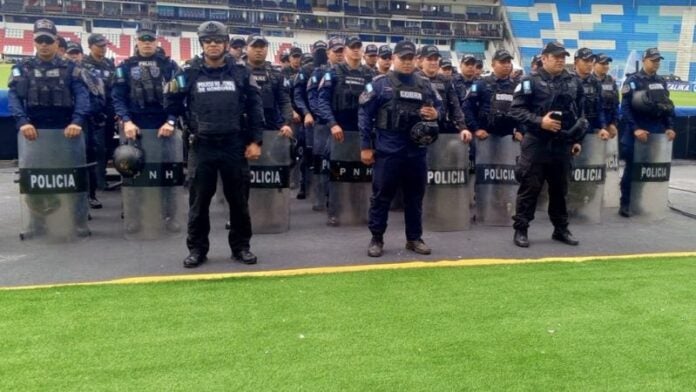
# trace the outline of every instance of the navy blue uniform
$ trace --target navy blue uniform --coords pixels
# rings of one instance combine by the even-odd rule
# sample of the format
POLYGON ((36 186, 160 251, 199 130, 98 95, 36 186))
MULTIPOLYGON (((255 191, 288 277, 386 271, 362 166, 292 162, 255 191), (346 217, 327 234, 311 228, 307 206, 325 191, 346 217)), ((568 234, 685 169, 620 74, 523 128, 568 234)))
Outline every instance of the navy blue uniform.
POLYGON ((574 75, 580 80, 584 95, 584 106, 582 109, 583 116, 589 121, 589 127, 586 133, 593 133, 597 130, 602 129, 606 129, 607 123, 604 113, 603 107, 602 86, 600 82, 594 77, 591 74, 583 78, 576 74, 574 75))
POLYGON ((614 79, 612 76, 607 74, 605 77, 601 78, 597 75, 594 75, 595 79, 600 83, 602 91, 601 93, 602 97, 602 110, 606 124, 608 125, 612 124, 618 127, 619 119, 618 109, 619 105, 619 93, 618 88, 614 79))
POLYGON ((442 101, 427 79, 414 75, 401 74, 391 71, 385 75, 378 76, 368 85, 360 100, 361 104, 358 117, 361 140, 361 149, 375 149, 375 162, 373 172, 373 189, 369 217, 369 228, 375 238, 381 239, 386 229, 390 205, 398 188, 403 189, 407 241, 421 240, 422 232, 422 204, 427 182, 427 148, 416 144, 411 140, 409 131, 414 124, 421 121, 419 111, 422 106, 431 105, 436 108, 440 117, 444 116, 442 101))
POLYGON ((630 206, 630 201, 632 168, 635 138, 634 131, 640 129, 646 130, 650 133, 665 133, 665 131, 674 127, 674 107, 669 97, 669 93, 665 80, 659 75, 649 75, 642 70, 626 78, 622 87, 621 111, 626 131, 621 135, 620 144, 621 152, 626 164, 621 181, 621 206, 630 206), (633 106, 633 95, 639 91, 645 91, 651 104, 642 110, 633 106))
POLYGON ((516 84, 510 77, 499 79, 493 74, 481 79, 473 83, 467 95, 464 106, 464 111, 468 127, 473 132, 482 129, 493 135, 503 136, 512 134, 516 126, 516 122, 509 115, 509 110, 512 103, 514 91, 516 84))
POLYGON ((9 83, 8 102, 10 111, 15 120, 18 129, 27 124, 31 124, 37 129, 57 128, 62 129, 73 123, 84 128, 91 109, 89 93, 81 75, 81 68, 76 64, 57 57, 50 61, 46 62, 34 57, 13 66, 9 83))

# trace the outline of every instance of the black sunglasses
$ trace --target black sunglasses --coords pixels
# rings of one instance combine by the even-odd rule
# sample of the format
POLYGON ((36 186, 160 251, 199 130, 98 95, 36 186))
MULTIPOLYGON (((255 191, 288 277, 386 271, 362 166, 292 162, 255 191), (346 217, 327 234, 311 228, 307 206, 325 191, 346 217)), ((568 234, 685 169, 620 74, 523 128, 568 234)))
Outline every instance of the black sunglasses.
POLYGON ((383 55, 379 57, 382 59, 385 60, 390 60, 392 59, 392 55, 383 55))
POLYGON ((51 45, 56 41, 52 38, 47 36, 40 36, 35 39, 34 42, 38 44, 46 44, 51 45))
POLYGON ((205 38, 201 40, 204 44, 213 44, 211 43, 219 44, 223 44, 228 41, 227 40, 222 38, 205 38))
POLYGON ((139 41, 148 42, 153 42, 157 39, 156 38, 152 36, 146 35, 147 36, 142 36, 138 38, 139 41))

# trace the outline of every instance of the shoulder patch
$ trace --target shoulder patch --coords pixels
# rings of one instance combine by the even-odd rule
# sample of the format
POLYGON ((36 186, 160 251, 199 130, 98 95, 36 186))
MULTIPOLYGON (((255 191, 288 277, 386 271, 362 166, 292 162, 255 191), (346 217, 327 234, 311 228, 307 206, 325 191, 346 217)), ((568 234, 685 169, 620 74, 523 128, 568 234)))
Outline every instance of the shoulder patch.
POLYGON ((636 88, 635 82, 632 81, 628 84, 630 85, 630 89, 631 89, 635 90, 636 88))
POLYGON ((12 75, 13 77, 17 77, 21 76, 22 73, 20 68, 18 67, 13 67, 12 70, 12 75))
POLYGON ((531 94, 532 92, 531 81, 529 80, 524 80, 522 83, 522 89, 524 94, 527 95, 531 94))
POLYGON ((331 79, 331 74, 330 72, 326 72, 324 76, 324 79, 328 81, 332 80, 331 79))
POLYGON ((514 93, 517 93, 521 91, 522 89, 522 84, 517 84, 517 85, 514 90, 514 93))
POLYGON ((471 87, 470 91, 472 94, 477 93, 478 87, 476 83, 474 83, 471 87))

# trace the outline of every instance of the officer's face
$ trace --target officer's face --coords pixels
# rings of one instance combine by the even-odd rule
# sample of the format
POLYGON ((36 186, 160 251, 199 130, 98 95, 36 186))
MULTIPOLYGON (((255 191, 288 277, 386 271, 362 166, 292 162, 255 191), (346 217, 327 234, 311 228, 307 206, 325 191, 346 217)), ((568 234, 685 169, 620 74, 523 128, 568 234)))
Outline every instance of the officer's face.
POLYGON ((604 63, 600 63, 596 62, 598 63, 594 63, 594 73, 595 73, 600 76, 605 76, 609 71, 609 62, 604 63))
POLYGON ((268 46, 260 42, 253 45, 249 45, 247 49, 248 61, 254 64, 259 64, 265 62, 267 56, 268 50, 268 46))
POLYGON ((445 68, 440 68, 440 74, 450 77, 451 76, 453 71, 451 67, 447 67, 445 68))
POLYGON ((242 48, 244 47, 238 47, 230 47, 229 50, 229 54, 235 58, 238 59, 241 57, 243 49, 242 51, 242 48))
POLYGON ((410 74, 414 72, 416 64, 415 63, 415 56, 412 54, 408 54, 400 57, 395 55, 393 58, 394 68, 397 72, 405 74, 410 74))
POLYGON ((301 63, 301 55, 292 55, 294 56, 290 56, 290 66, 295 69, 297 69, 300 67, 301 63))
POLYGON ((76 62, 81 62, 83 58, 83 54, 75 51, 73 52, 66 53, 67 58, 76 62))
POLYGON ((220 59, 224 56, 227 51, 228 40, 223 37, 210 37, 202 40, 201 41, 202 46, 205 57, 211 60, 216 61, 220 59))
POLYGON ((660 67, 660 61, 659 57, 654 59, 647 59, 643 60, 643 68, 647 74, 656 74, 660 67))
POLYGON ((91 53, 93 57, 98 58, 96 59, 103 58, 106 54, 106 45, 98 45, 94 44, 90 46, 90 53, 91 53))
POLYGON ((563 70, 565 66, 566 62, 566 56, 563 54, 554 55, 552 54, 546 54, 542 55, 542 59, 543 67, 548 73, 553 75, 560 74, 563 70))
POLYGON ((40 36, 35 39, 35 46, 37 54, 40 58, 44 59, 48 59, 53 57, 57 55, 59 47, 58 42, 50 37, 46 36, 40 36))
POLYGON ((581 59, 579 58, 575 60, 575 67, 578 74, 583 75, 588 75, 592 70, 593 64, 593 60, 591 59, 581 59))
POLYGON ((356 61, 360 61, 362 57, 362 44, 354 44, 347 48, 348 49, 345 54, 345 56, 347 60, 356 61))
POLYGON ((377 63, 378 56, 375 54, 369 54, 371 55, 366 55, 364 56, 365 62, 365 64, 371 67, 374 67, 377 63))
POLYGON ((392 56, 390 55, 386 55, 388 56, 381 57, 377 60, 377 64, 380 71, 384 72, 388 71, 391 67, 392 63, 392 56))
POLYGON ((157 46, 154 37, 143 38, 138 40, 138 51, 141 56, 145 57, 149 57, 154 55, 156 51, 157 46))
POLYGON ((506 59, 504 60, 494 60, 492 64, 493 71, 497 78, 504 78, 510 75, 513 69, 512 63, 510 59, 506 59))
POLYGON ((436 75, 439 70, 439 64, 440 56, 434 55, 422 59, 421 64, 422 70, 428 75, 436 75))
POLYGON ((333 64, 335 64, 343 62, 344 58, 344 50, 345 49, 341 48, 340 49, 334 50, 329 51, 329 61, 333 64))
POLYGON ((468 62, 466 63, 462 63, 460 66, 460 70, 463 76, 467 77, 468 78, 475 76, 476 72, 476 63, 474 62, 468 62))

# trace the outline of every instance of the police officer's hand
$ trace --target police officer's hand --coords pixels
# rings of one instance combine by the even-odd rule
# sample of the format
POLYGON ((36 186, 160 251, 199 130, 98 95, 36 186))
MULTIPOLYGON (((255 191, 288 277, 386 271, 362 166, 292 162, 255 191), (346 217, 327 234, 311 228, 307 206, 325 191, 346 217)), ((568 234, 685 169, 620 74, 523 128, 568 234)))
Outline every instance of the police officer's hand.
POLYGON ((675 131, 671 129, 667 129, 665 132, 666 136, 669 141, 673 141, 675 139, 676 135, 675 131))
POLYGON ((81 134, 82 128, 79 126, 75 124, 70 124, 65 128, 64 132, 64 136, 67 138, 73 138, 77 137, 81 134))
POLYGON ((139 132, 139 130, 137 126, 131 121, 128 121, 123 124, 124 133, 126 138, 134 140, 139 132))
POLYGON ((28 140, 35 140, 38 136, 38 134, 36 128, 31 124, 26 124, 21 127, 20 126, 20 131, 24 137, 28 140))
POLYGON ((342 143, 344 139, 344 134, 342 128, 338 125, 334 125, 331 129, 331 133, 334 139, 339 142, 342 143))
POLYGON ((609 124, 606 128, 610 135, 610 138, 613 138, 617 136, 618 132, 617 126, 613 124, 609 124))
POLYGON ((168 137, 172 135, 174 131, 174 126, 170 125, 170 124, 165 122, 159 129, 158 132, 158 137, 168 137))
POLYGON ((281 136, 285 137, 290 138, 293 136, 293 131, 291 127, 287 125, 283 125, 285 126, 281 127, 279 132, 281 136))
POLYGON ((315 121, 311 113, 307 113, 304 118, 304 126, 307 127, 311 127, 314 125, 314 121, 315 121))
POLYGON ((515 131, 514 134, 514 139, 519 142, 521 142, 523 140, 524 136, 521 132, 515 131))
POLYGON ((636 129, 634 132, 634 134, 635 138, 641 142, 646 143, 648 140, 649 132, 643 129, 636 129))
POLYGON ((598 137, 602 140, 608 140, 611 136, 609 132, 605 129, 600 129, 600 131, 598 133, 598 137))
POLYGON ((475 132, 475 136, 480 140, 485 140, 489 135, 487 131, 483 129, 479 129, 475 132))
POLYGON ((472 139, 472 135, 470 131, 466 129, 464 129, 460 131, 460 138, 462 142, 466 143, 470 143, 472 139))
POLYGON ((300 124, 301 122, 301 118, 299 114, 295 111, 293 111, 293 117, 292 122, 295 124, 300 124))
POLYGON ((438 116, 438 113, 436 109, 432 106, 422 106, 420 110, 420 114, 423 119, 427 121, 432 121, 437 120, 438 116))
POLYGON ((582 150, 582 148, 581 144, 577 143, 575 143, 572 147, 571 152, 573 156, 576 156, 580 154, 582 150))
POLYGON ((541 128, 548 131, 553 132, 558 132, 561 128, 561 122, 557 120, 552 119, 550 116, 551 116, 551 112, 548 112, 542 119, 541 128))
POLYGON ((375 163, 374 162, 374 150, 372 149, 362 149, 360 153, 361 155, 361 162, 366 165, 370 166, 375 163))
POLYGON ((261 154, 261 147, 256 143, 252 143, 247 146, 247 147, 245 151, 245 158, 251 160, 258 160, 261 154))

